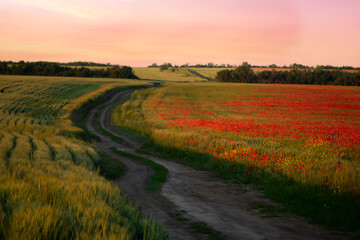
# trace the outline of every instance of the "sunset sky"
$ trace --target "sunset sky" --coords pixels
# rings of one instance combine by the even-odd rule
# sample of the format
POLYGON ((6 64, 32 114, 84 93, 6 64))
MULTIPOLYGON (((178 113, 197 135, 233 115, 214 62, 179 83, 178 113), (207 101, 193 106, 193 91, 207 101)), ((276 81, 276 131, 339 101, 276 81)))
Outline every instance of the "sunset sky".
POLYGON ((29 0, 0 0, 0 60, 51 61, 67 62, 72 61, 88 61, 135 66, 146 66, 154 62, 158 63, 169 62, 176 64, 183 64, 187 62, 191 64, 212 62, 218 63, 240 64, 244 61, 258 65, 301 63, 312 66, 329 64, 337 66, 348 65, 360 67, 360 0, 202 0, 29 0))

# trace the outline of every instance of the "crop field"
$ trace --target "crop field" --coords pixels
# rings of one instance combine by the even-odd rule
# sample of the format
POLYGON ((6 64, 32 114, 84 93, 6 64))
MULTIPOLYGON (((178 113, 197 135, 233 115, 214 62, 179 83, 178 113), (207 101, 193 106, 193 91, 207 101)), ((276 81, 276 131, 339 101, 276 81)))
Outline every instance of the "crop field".
POLYGON ((114 79, 94 79, 41 77, 0 76, 0 239, 102 239, 106 238, 119 239, 128 239, 141 238, 145 227, 153 231, 148 230, 149 240, 151 234, 160 238, 165 235, 163 230, 150 219, 142 218, 138 207, 132 205, 119 189, 100 176, 98 167, 103 160, 91 144, 75 137, 80 129, 73 126, 67 117, 71 111, 113 87, 141 84, 145 82, 114 79))
POLYGON ((216 76, 218 71, 219 71, 227 69, 232 69, 230 68, 189 68, 194 71, 195 71, 204 76, 211 79, 215 79, 216 76))
POLYGON ((193 75, 184 69, 174 69, 174 73, 169 67, 169 70, 160 71, 160 68, 135 67, 134 70, 135 75, 139 77, 140 79, 149 80, 171 81, 172 82, 195 82, 206 81, 203 79, 193 75))
POLYGON ((227 177, 232 175, 243 180, 260 177, 264 174, 274 179, 285 179, 290 185, 294 183, 336 196, 346 196, 356 202, 359 211, 360 192, 360 88, 352 87, 287 85, 268 85, 199 83, 183 85, 169 85, 160 89, 143 91, 132 97, 129 102, 117 108, 113 114, 113 124, 117 125, 142 135, 146 142, 158 151, 168 152, 173 155, 190 156, 183 153, 193 153, 195 157, 188 157, 195 163, 200 156, 206 159, 205 165, 211 165, 216 173, 222 171, 227 177))

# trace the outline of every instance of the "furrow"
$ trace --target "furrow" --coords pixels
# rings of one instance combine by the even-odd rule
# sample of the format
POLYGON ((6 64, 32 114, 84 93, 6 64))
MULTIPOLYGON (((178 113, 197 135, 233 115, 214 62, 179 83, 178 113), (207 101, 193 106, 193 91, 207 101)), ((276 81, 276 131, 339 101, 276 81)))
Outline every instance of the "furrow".
POLYGON ((17 144, 17 139, 18 137, 14 135, 12 135, 13 137, 11 141, 11 143, 9 147, 5 153, 4 159, 5 161, 6 166, 9 167, 10 160, 14 150, 16 148, 17 144))

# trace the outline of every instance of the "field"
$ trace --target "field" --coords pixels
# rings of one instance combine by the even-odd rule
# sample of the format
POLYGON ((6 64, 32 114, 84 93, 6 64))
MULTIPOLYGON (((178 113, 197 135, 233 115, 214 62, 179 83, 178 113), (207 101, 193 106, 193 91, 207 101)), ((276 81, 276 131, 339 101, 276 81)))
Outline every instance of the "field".
POLYGON ((160 68, 135 67, 134 70, 135 75, 139 77, 140 79, 149 80, 165 81, 176 82, 195 82, 204 81, 204 79, 198 77, 193 75, 190 73, 185 69, 174 69, 174 73, 169 67, 169 70, 160 71, 160 68))
POLYGON ((151 219, 142 218, 139 208, 131 204, 120 190, 100 175, 101 167, 106 159, 97 153, 92 145, 76 136, 81 136, 82 130, 73 126, 68 118, 71 111, 114 87, 125 87, 131 85, 148 84, 143 81, 132 81, 117 79, 89 79, 73 78, 0 76, 0 239, 128 239, 143 238, 145 228, 149 229, 146 234, 146 239, 154 238, 165 239, 166 233, 151 219))
POLYGON ((200 74, 206 77, 211 79, 215 79, 216 76, 218 71, 224 70, 227 69, 232 69, 230 68, 189 68, 194 71, 195 71, 200 74))
POLYGON ((198 83, 185 85, 173 84, 160 89, 143 91, 132 97, 129 102, 117 108, 113 115, 113 123, 138 135, 146 144, 143 150, 157 151, 169 156, 183 160, 187 164, 211 171, 223 178, 243 182, 255 182, 265 187, 274 181, 284 185, 272 186, 267 195, 282 202, 295 212, 332 226, 346 222, 355 228, 359 226, 360 196, 360 89, 355 87, 314 86, 294 85, 269 85, 198 83), (323 216, 314 216, 315 213, 323 216))

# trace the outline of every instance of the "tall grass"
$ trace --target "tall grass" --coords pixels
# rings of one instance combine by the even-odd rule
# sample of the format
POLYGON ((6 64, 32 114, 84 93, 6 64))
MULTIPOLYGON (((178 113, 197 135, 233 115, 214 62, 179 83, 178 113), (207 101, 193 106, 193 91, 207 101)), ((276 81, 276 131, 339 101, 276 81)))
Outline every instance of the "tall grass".
MULTIPOLYGON (((1 99, 0 108, 0 239, 167 239, 167 234, 161 227, 150 218, 142 217, 139 207, 132 205, 122 191, 100 175, 107 159, 96 152, 93 146, 76 137, 81 130, 73 126, 67 118, 69 112, 90 100, 99 96, 111 88, 118 86, 144 84, 144 82, 123 80, 65 78, 0 76, 1 99)), ((120 166, 119 171, 124 171, 120 166)))

